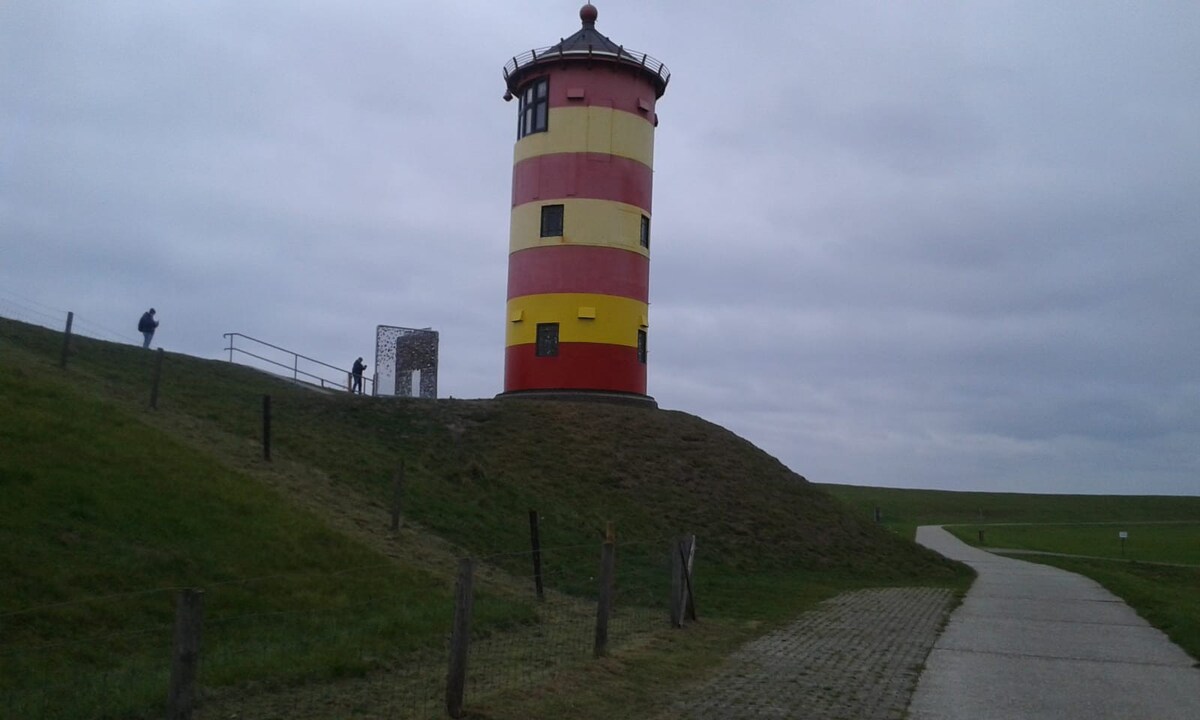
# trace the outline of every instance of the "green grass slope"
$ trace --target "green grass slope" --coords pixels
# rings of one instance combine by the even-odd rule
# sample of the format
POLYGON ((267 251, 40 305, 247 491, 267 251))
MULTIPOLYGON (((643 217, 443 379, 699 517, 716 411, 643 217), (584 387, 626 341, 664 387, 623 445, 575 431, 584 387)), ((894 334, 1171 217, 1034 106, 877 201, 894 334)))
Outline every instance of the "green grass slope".
MULTIPOLYGON (((441 642, 450 618, 450 588, 447 579, 416 565, 397 563, 355 538, 329 527, 317 514, 282 501, 274 490, 186 445, 123 406, 86 391, 68 374, 60 374, 6 347, 5 360, 22 357, 23 363, 0 362, 0 578, 0 715, 14 717, 90 717, 102 706, 106 712, 135 714, 162 700, 175 592, 180 587, 207 587, 208 646, 225 649, 228 659, 211 663, 210 681, 220 686, 251 676, 259 683, 362 672, 362 641, 377 637, 375 655, 396 657, 441 642), (306 649, 297 652, 296 639, 304 637, 306 649)), ((493 599, 481 624, 513 622, 523 611, 493 599)))
MULTIPOLYGON (((382 564, 386 558, 372 556, 361 544, 330 530, 312 516, 281 504, 270 490, 220 465, 114 405, 88 397, 60 378, 0 365, 0 402, 5 408, 0 425, 5 451, 0 457, 0 476, 4 493, 4 523, 0 528, 0 571, 7 581, 3 596, 6 609, 70 601, 81 595, 117 594, 152 586, 203 585, 269 573, 334 571, 369 560, 382 564)), ((424 591, 435 584, 409 573, 405 581, 424 591)), ((55 628, 36 630, 40 636, 54 636, 55 628)), ((17 627, 5 631, 35 632, 35 627, 17 627)))
POLYGON ((686 413, 586 403, 518 401, 377 399, 316 392, 241 366, 167 353, 156 411, 147 407, 155 354, 135 347, 75 337, 67 370, 58 370, 61 334, 0 318, 0 574, 1 687, 15 691, 65 662, 94 667, 116 666, 150 678, 141 689, 131 682, 127 706, 134 709, 161 690, 161 647, 96 643, 88 639, 140 627, 169 628, 173 587, 206 587, 212 645, 231 648, 228 661, 208 679, 219 684, 331 678, 400 662, 406 652, 438 647, 448 627, 456 556, 481 557, 488 573, 476 626, 500 630, 540 622, 517 597, 528 592, 528 510, 538 509, 551 588, 584 596, 592 592, 599 541, 608 522, 616 524, 624 602, 662 608, 665 592, 661 567, 669 538, 692 532, 699 537, 697 592, 706 617, 774 622, 841 588, 871 584, 962 584, 966 571, 878 527, 733 433, 686 413), (405 531, 386 530, 393 477, 403 462, 405 531), (273 400, 273 463, 260 457, 262 395, 273 400), (262 648, 264 629, 303 640, 303 652, 262 648), (40 655, 26 648, 50 646, 68 648, 40 655), (363 653, 363 645, 384 638, 376 650, 363 653), (255 654, 238 650, 257 642, 255 654))

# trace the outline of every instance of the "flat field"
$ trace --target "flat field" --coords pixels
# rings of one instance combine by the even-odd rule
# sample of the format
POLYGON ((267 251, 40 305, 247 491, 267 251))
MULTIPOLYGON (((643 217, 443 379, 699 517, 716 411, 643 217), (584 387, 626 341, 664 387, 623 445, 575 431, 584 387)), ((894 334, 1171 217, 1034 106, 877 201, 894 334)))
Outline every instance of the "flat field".
POLYGON ((978 529, 984 530, 984 541, 980 544, 977 529, 969 525, 952 526, 948 529, 963 540, 989 548, 1004 548, 1111 559, 1200 566, 1200 522, 1171 521, 1158 523, 1130 522, 1115 522, 1079 524, 979 525, 978 529), (1123 542, 1121 532, 1127 534, 1123 542))
POLYGON ((1005 548, 1047 553, 1022 555, 1021 559, 1048 564, 1090 577, 1130 604, 1136 611, 1194 657, 1200 660, 1200 496, 1140 496, 1056 495, 962 492, 824 485, 823 489, 871 518, 879 510, 882 525, 910 538, 918 525, 941 524, 965 542, 988 549, 1005 548), (1123 552, 1119 532, 1128 533, 1123 552))
MULTIPOLYGON (((916 526, 931 524, 980 524, 988 526, 1016 523, 1055 524, 1095 523, 1155 523, 1167 521, 1200 522, 1200 496, 1118 495, 1063 495, 904 489, 823 484, 818 486, 866 517, 873 517, 878 507, 883 525, 907 537, 914 537, 916 526)), ((991 538, 988 532, 988 543, 999 547, 991 538)))

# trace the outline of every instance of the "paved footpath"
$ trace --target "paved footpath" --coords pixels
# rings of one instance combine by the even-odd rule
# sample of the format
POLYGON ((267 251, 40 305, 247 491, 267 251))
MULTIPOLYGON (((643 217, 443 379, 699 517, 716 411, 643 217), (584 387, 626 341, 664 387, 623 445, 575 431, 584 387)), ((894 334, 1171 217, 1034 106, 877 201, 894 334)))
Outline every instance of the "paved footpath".
POLYGON ((1059 569, 995 555, 966 545, 939 527, 921 527, 916 541, 946 556, 970 564, 979 575, 929 655, 908 713, 911 720, 982 720, 1011 718, 1190 720, 1200 719, 1200 673, 1196 661, 1139 617, 1129 606, 1090 579, 1059 569))
POLYGON ((741 720, 747 718, 801 718, 815 720, 899 720, 903 718, 923 662, 932 647, 954 599, 950 590, 927 588, 890 588, 847 592, 830 599, 786 627, 741 647, 704 685, 689 689, 685 699, 676 704, 674 717, 696 720, 741 720))

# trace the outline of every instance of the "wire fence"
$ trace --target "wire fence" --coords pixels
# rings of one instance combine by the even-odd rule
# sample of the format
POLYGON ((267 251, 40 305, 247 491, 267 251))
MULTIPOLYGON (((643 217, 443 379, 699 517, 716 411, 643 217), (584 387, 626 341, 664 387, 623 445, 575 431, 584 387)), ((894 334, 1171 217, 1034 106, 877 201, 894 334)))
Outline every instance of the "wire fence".
MULTIPOLYGON (((53 330, 62 331, 67 320, 68 310, 50 306, 5 288, 0 288, 0 316, 43 327, 53 330)), ((72 329, 73 334, 99 339, 129 344, 141 344, 143 339, 130 334, 117 331, 75 313, 72 329)))
MULTIPOLYGON (((478 557, 467 636, 461 657, 453 644, 459 609, 447 591, 442 602, 429 600, 431 581, 414 590, 410 577, 391 564, 342 569, 337 572, 286 573, 206 582, 203 588, 202 615, 195 624, 194 676, 182 694, 189 713, 177 717, 245 719, 292 716, 302 707, 310 717, 444 718, 450 710, 453 658, 462 657, 458 702, 467 704, 541 684, 604 653, 620 652, 679 621, 679 540, 663 537, 617 542, 610 526, 606 543, 538 547, 536 511, 530 511, 532 548, 478 557)), ((160 718, 178 694, 182 600, 192 589, 172 586, 120 592, 105 591, 17 609, 0 592, 0 717, 58 720, 81 718, 160 718)), ((60 311, 29 301, 20 306, 26 320, 59 330, 60 311)), ((15 302, 0 294, 0 315, 9 313, 15 302)), ((110 338, 121 335, 95 326, 110 338)), ((269 432, 264 428, 264 448, 269 447, 269 432)))
MULTIPOLYGON (((338 367, 239 333, 225 333, 227 344, 221 348, 227 353, 230 362, 234 361, 235 353, 240 364, 306 385, 342 392, 354 392, 354 377, 351 369, 338 367), (241 338, 243 345, 251 345, 257 352, 234 346, 235 336, 241 338)), ((117 331, 93 321, 85 315, 51 306, 4 288, 0 288, 0 318, 13 320, 60 332, 69 327, 69 335, 109 341, 124 344, 141 345, 145 339, 117 331)), ((361 391, 368 395, 375 395, 376 376, 363 375, 360 380, 361 391)))
MULTIPOLYGON (((547 590, 539 601, 535 592, 536 576, 505 576, 506 585, 513 579, 528 586, 529 593, 515 597, 499 591, 485 574, 474 586, 473 618, 486 623, 489 616, 512 615, 512 605, 518 605, 517 617, 529 618, 524 627, 505 632, 477 631, 472 624, 466 677, 465 702, 500 692, 517 690, 546 682, 563 671, 594 660, 597 649, 597 616, 601 591, 601 545, 590 546, 594 551, 595 564, 578 563, 569 565, 549 562, 541 574, 547 590), (575 588, 570 595, 556 588, 575 588)), ((618 569, 614 579, 612 608, 607 619, 607 652, 614 653, 637 643, 655 631, 668 627, 669 551, 666 541, 617 544, 618 569), (641 557, 638 562, 622 562, 625 555, 645 554, 648 549, 653 557, 648 566, 641 557)), ((543 553, 552 559, 561 551, 555 547, 543 553)))
MULTIPOLYGON (((297 715, 303 707, 307 717, 445 718, 448 713, 453 602, 415 602, 389 565, 328 573, 292 573, 211 583, 203 589, 203 618, 196 639, 199 648, 194 688, 189 688, 189 717, 250 719, 297 715)), ((63 720, 79 718, 162 718, 178 684, 171 661, 179 655, 182 588, 166 587, 123 593, 108 593, 0 613, 0 717, 63 720)), ((462 700, 471 705, 500 694, 543 685, 557 675, 593 661, 597 649, 598 601, 601 596, 601 545, 596 544, 593 563, 557 560, 583 557, 580 547, 546 548, 539 553, 550 561, 540 574, 515 575, 502 569, 518 561, 532 566, 532 551, 478 558, 462 700), (588 588, 592 591, 566 592, 562 588, 588 588), (535 587, 545 587, 540 600, 535 587)), ((667 628, 671 542, 655 540, 617 544, 612 601, 606 620, 606 653, 618 653, 667 628)))

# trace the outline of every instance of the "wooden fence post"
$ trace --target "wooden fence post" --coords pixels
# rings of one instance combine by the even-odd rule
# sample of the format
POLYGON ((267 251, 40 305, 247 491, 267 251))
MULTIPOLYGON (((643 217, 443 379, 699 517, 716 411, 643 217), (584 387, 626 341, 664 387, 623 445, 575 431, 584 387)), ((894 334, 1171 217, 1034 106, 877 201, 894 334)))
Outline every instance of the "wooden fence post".
POLYGON ((69 351, 70 340, 72 332, 73 320, 73 311, 69 311, 64 332, 63 342, 61 350, 60 361, 60 369, 66 369, 69 351))
POLYGON ((673 544, 671 555, 671 585, 670 614, 672 626, 677 628, 683 627, 685 616, 693 620, 697 619, 694 600, 694 592, 691 579, 695 547, 695 535, 690 535, 676 540, 673 544))
POLYGON ((167 720, 191 720, 194 707, 197 671, 199 662, 203 615, 203 589, 184 589, 179 593, 175 619, 171 666, 167 705, 167 720))
POLYGON ((391 508, 391 521, 390 528, 392 532, 397 532, 400 528, 401 522, 403 495, 403 488, 405 477, 405 462, 402 458, 393 480, 393 488, 391 508))
POLYGON ((599 593, 595 628, 594 649, 594 657, 598 658, 607 654, 608 636, 608 623, 612 612, 614 588, 615 544, 609 539, 602 544, 602 548, 599 593))
POLYGON ((686 537, 681 548, 681 564, 683 572, 684 588, 686 595, 683 604, 684 614, 691 620, 697 620, 694 598, 693 576, 695 555, 696 537, 694 534, 686 537))
POLYGON ((462 717, 465 690, 473 597, 473 578, 474 562, 470 557, 460 560, 455 593, 455 604, 454 621, 450 643, 450 653, 446 689, 446 709, 449 716, 456 719, 462 717))
POLYGON ((683 597, 682 578, 682 557, 680 551, 680 544, 679 540, 673 540, 671 544, 670 561, 671 574, 670 591, 670 621, 672 627, 678 628, 683 626, 683 612, 682 601, 683 597))
POLYGON ((159 347, 157 350, 153 375, 150 399, 150 407, 157 410, 157 405, 164 354, 163 348, 159 347))
POLYGON ((532 558, 536 595, 539 601, 544 599, 544 589, 541 562, 540 533, 538 511, 531 509, 529 513, 530 535, 531 540, 532 558))
POLYGON ((271 399, 270 395, 263 395, 262 410, 262 431, 263 457, 265 461, 271 462, 271 399))

